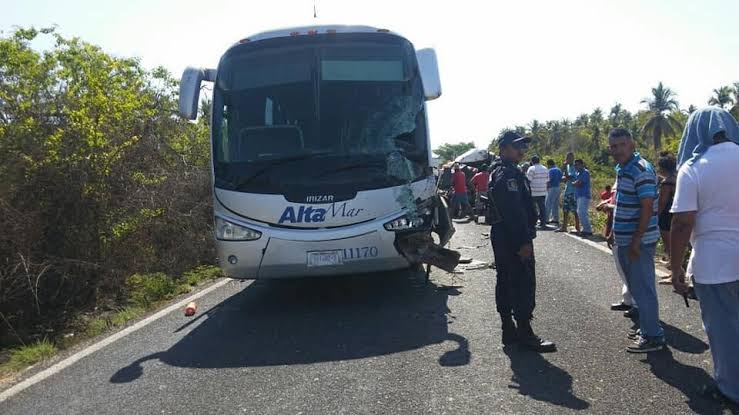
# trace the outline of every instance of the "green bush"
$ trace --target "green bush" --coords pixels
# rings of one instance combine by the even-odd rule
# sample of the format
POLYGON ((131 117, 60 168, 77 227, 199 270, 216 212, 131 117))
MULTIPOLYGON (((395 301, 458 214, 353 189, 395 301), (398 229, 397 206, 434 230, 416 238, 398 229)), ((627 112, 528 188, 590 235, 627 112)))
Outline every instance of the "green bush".
POLYGON ((160 273, 140 274, 134 274, 127 279, 126 284, 129 291, 129 296, 130 300, 134 305, 145 308, 150 307, 153 303, 171 298, 178 294, 178 290, 179 286, 175 280, 166 274, 159 272, 160 273))
MULTIPOLYGON (((208 129, 203 116, 195 124, 176 117, 178 83, 164 68, 145 69, 137 59, 114 56, 83 40, 64 38, 50 29, 39 30, 22 28, 0 34, 0 226, 0 311, 7 319, 0 326, 0 349, 14 347, 47 332, 64 333, 84 312, 128 306, 128 292, 135 294, 137 304, 146 305, 183 291, 176 279, 140 274, 127 285, 128 275, 153 272, 179 275, 199 264, 213 263, 213 251, 208 129), (49 44, 42 51, 33 46, 38 44, 49 44)), ((101 322, 88 329, 95 333, 105 328, 101 322)))
POLYGON ((187 284, 191 286, 195 286, 199 284, 204 281, 211 280, 222 277, 223 275, 219 267, 210 265, 202 265, 184 273, 183 278, 187 284))
POLYGON ((0 366, 0 372, 8 372, 17 371, 49 358, 53 356, 57 350, 56 346, 47 339, 45 337, 44 339, 36 342, 36 343, 18 348, 12 351, 8 362, 0 366))

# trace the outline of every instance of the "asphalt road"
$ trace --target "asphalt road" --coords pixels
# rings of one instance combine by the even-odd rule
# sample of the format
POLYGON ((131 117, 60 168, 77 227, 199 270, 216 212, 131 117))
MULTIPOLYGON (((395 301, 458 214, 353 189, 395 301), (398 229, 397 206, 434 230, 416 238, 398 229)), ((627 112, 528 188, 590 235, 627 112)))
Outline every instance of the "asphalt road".
MULTIPOLYGON (((687 310, 682 299, 665 286, 659 288, 662 316, 670 350, 646 356, 626 354, 627 332, 633 323, 608 307, 619 291, 612 257, 563 235, 542 231, 536 241, 538 291, 535 330, 558 343, 559 352, 543 355, 502 347, 494 300, 494 270, 486 269, 467 270, 457 276, 434 269, 430 285, 410 272, 279 282, 231 282, 199 299, 199 312, 193 319, 174 312, 84 358, 73 365, 0 403, 0 414, 15 414, 212 413, 299 414, 356 413, 515 414, 590 413, 637 414, 732 413, 726 408, 700 397, 699 387, 710 381, 711 361, 696 302, 687 310)), ((480 233, 488 231, 483 225, 462 224, 451 243, 466 255, 487 263, 492 260, 489 243, 480 233)))

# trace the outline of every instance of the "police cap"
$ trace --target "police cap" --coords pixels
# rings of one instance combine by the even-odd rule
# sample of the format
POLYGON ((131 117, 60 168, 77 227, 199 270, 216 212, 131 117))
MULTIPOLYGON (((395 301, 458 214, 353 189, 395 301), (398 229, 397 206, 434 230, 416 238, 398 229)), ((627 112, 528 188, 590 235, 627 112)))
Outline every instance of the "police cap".
POLYGON ((498 148, 508 144, 512 144, 515 148, 526 149, 531 141, 531 137, 525 137, 513 131, 506 131, 498 140, 498 148))

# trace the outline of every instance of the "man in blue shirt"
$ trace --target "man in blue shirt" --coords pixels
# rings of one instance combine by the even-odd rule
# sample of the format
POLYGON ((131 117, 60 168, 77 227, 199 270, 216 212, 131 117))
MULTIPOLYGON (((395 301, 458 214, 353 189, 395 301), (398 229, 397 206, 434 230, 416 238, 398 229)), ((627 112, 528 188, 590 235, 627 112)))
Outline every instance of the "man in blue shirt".
POLYGON ((546 218, 549 223, 554 223, 559 224, 559 209, 560 185, 563 175, 562 171, 558 168, 553 160, 549 159, 547 163, 549 179, 547 185, 547 194, 545 202, 545 206, 546 218))
POLYGON ((591 195, 590 184, 590 173, 585 167, 583 160, 577 159, 579 160, 575 160, 575 167, 577 174, 575 181, 573 183, 575 190, 575 194, 577 210, 577 214, 582 230, 578 235, 585 237, 592 236, 592 228, 590 222, 588 213, 591 195))
POLYGON ((639 331, 635 344, 626 348, 629 353, 643 353, 661 350, 665 347, 664 333, 659 321, 659 309, 655 283, 654 253, 659 235, 657 213, 657 196, 656 175, 652 165, 635 151, 635 144, 630 133, 624 129, 612 129, 609 134, 609 146, 611 154, 617 163, 616 169, 618 186, 617 191, 613 230, 608 241, 609 247, 615 243, 618 247, 618 258, 624 272, 630 290, 639 307, 639 331))
POLYGON ((561 226, 554 232, 568 232, 568 222, 569 214, 570 212, 574 215, 575 228, 579 233, 580 229, 580 224, 576 212, 576 200, 574 191, 575 189, 572 184, 574 181, 577 173, 573 164, 574 160, 574 153, 568 151, 562 171, 565 184, 564 196, 562 201, 563 219, 561 226))

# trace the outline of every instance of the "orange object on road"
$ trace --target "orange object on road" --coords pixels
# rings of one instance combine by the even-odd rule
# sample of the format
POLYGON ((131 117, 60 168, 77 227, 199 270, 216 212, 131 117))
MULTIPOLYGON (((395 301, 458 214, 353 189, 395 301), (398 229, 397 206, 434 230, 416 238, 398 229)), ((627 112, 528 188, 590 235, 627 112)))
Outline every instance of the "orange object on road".
POLYGON ((186 306, 185 311, 185 316, 192 316, 196 313, 197 309, 197 305, 195 302, 191 302, 186 306))

